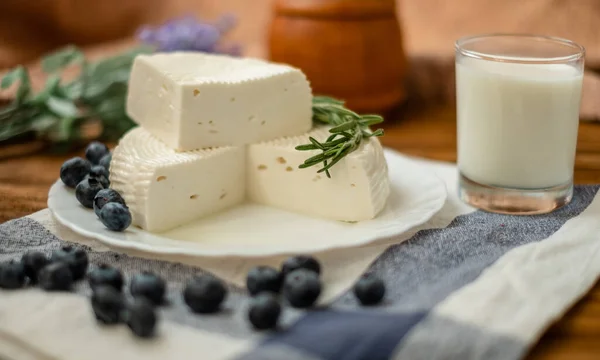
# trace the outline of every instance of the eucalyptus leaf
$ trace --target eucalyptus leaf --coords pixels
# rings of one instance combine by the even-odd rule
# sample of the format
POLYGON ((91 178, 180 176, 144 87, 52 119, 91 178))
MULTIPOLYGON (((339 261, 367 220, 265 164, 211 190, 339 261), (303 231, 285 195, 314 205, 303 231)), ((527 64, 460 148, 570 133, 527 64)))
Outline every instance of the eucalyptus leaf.
POLYGON ((40 114, 32 119, 31 125, 31 129, 39 133, 43 133, 48 130, 52 129, 59 122, 58 118, 52 115, 48 114, 40 114))
POLYGON ((136 124, 125 113, 125 103, 129 76, 135 56, 142 53, 149 53, 151 49, 147 47, 138 47, 114 56, 90 63, 87 62, 82 52, 74 46, 68 46, 43 58, 42 63, 43 69, 50 74, 43 89, 35 94, 31 94, 31 87, 27 70, 23 67, 19 67, 6 74, 0 82, 2 89, 19 82, 16 99, 11 104, 0 108, 0 140, 7 139, 29 132, 33 132, 64 149, 71 148, 66 145, 83 139, 82 125, 90 118, 100 120, 102 127, 101 139, 115 140, 136 124), (60 71, 75 62, 81 66, 80 76, 65 84, 60 81, 60 71))
POLYGON ((0 88, 5 89, 6 89, 16 82, 19 81, 22 83, 26 74, 26 69, 22 66, 18 66, 18 67, 12 70, 5 74, 0 83, 0 88))
POLYGON ((47 102, 50 97, 57 95, 57 90, 59 89, 60 79, 60 75, 53 74, 48 77, 44 88, 34 96, 31 99, 33 103, 40 104, 47 102))
POLYGON ((26 69, 22 66, 18 66, 18 67, 12 70, 5 75, 0 82, 0 88, 5 89, 9 87, 18 81, 19 85, 14 102, 17 104, 21 104, 29 95, 31 91, 31 87, 30 82, 29 75, 26 69))
POLYGON ((75 118, 70 117, 66 117, 61 119, 61 121, 56 123, 52 130, 49 134, 52 141, 59 142, 67 142, 75 138, 77 134, 76 126, 77 122, 75 118))
POLYGON ((43 71, 47 73, 55 72, 61 70, 65 67, 77 61, 78 62, 84 60, 84 56, 82 52, 74 46, 70 45, 68 46, 48 55, 43 58, 41 63, 43 71))
POLYGON ((74 118, 78 116, 79 112, 75 104, 69 100, 53 96, 50 96, 47 101, 46 104, 48 108, 51 112, 55 114, 59 117, 66 118, 74 118))

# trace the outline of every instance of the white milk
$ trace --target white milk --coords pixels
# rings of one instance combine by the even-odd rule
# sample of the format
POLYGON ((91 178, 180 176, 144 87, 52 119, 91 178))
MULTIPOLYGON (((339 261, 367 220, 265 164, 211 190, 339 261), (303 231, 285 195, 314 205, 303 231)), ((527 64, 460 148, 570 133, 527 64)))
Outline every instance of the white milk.
POLYGON ((545 188, 569 183, 572 179, 577 136, 582 80, 583 76, 576 68, 565 64, 519 64, 487 61, 463 57, 456 64, 458 133, 458 166, 463 175, 481 184, 510 188, 531 189, 545 188))

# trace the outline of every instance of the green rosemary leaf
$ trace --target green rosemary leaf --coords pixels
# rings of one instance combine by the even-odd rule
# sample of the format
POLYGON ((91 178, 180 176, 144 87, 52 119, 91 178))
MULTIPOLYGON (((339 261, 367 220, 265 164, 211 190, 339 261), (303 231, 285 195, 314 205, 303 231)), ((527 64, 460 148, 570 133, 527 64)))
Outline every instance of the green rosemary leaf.
POLYGON ((305 160, 304 164, 317 164, 334 156, 334 154, 328 154, 322 153, 317 155, 316 155, 309 158, 305 160))
POLYGON ((329 130, 330 133, 344 133, 356 127, 357 123, 353 120, 352 120, 337 126, 330 129, 329 130))
POLYGON ((325 172, 329 170, 342 159, 346 156, 349 151, 345 150, 341 152, 340 153, 340 154, 336 156, 332 159, 330 163, 326 164, 323 168, 317 171, 317 173, 320 173, 325 172))
POLYGON ((373 132, 366 136, 371 137, 379 137, 384 135, 384 130, 382 129, 377 129, 377 130, 373 132))
POLYGON ((300 145, 295 147, 296 150, 302 151, 315 150, 319 149, 319 148, 312 144, 303 144, 305 145, 300 145))
POLYGON ((75 62, 81 62, 84 58, 83 53, 74 46, 70 45, 59 50, 44 57, 41 62, 43 71, 47 73, 52 73, 61 70, 65 67, 75 62))
POLYGON ((382 117, 377 115, 365 115, 363 116, 362 116, 361 120, 358 121, 361 126, 370 126, 378 124, 383 122, 384 121, 382 117))
POLYGON ((78 116, 79 112, 75 104, 69 100, 60 98, 53 96, 48 98, 46 105, 50 111, 59 117, 64 118, 74 118, 78 116))
POLYGON ((339 139, 331 141, 326 141, 328 142, 323 143, 323 147, 327 149, 330 148, 337 146, 340 144, 342 144, 348 141, 348 139, 344 137, 339 139))
POLYGON ((319 149, 324 149, 322 145, 315 139, 313 137, 309 137, 309 141, 316 147, 319 149))
POLYGON ((345 102, 341 100, 335 99, 331 97, 325 96, 314 96, 313 99, 313 104, 322 104, 320 103, 331 104, 344 105, 345 102))

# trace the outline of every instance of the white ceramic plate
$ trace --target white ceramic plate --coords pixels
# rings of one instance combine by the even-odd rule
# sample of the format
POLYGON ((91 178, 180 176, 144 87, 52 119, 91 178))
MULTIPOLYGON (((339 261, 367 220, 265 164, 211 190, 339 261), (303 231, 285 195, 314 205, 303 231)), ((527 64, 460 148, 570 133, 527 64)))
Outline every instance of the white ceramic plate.
POLYGON ((123 233, 108 231, 97 218, 94 212, 81 206, 76 199, 73 190, 68 188, 59 180, 50 188, 48 206, 58 221, 78 234, 96 239, 112 247, 133 249, 158 254, 205 256, 229 256, 252 257, 284 254, 313 253, 336 248, 364 245, 379 239, 393 237, 424 223, 437 213, 445 202, 447 195, 445 184, 432 173, 423 169, 415 162, 393 151, 385 149, 385 155, 389 168, 392 190, 385 209, 375 219, 356 223, 347 223, 313 218, 255 204, 246 204, 227 211, 160 234, 150 233, 133 226, 123 233))

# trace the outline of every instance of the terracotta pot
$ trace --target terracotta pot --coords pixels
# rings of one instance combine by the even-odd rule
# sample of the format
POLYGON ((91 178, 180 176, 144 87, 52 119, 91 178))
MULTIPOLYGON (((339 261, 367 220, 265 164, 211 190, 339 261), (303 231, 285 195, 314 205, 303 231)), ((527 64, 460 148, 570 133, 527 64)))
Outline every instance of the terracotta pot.
POLYGON ((288 63, 300 68, 307 74, 315 94, 329 95, 346 100, 349 107, 362 112, 385 112, 402 102, 406 96, 403 84, 406 66, 400 27, 396 19, 395 0, 276 0, 274 6, 274 15, 270 31, 269 54, 272 61, 288 63))

